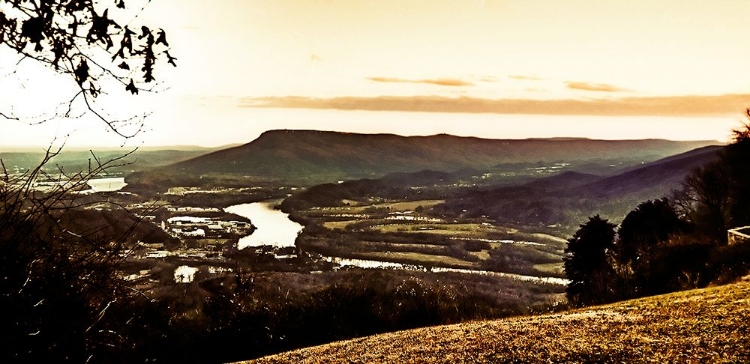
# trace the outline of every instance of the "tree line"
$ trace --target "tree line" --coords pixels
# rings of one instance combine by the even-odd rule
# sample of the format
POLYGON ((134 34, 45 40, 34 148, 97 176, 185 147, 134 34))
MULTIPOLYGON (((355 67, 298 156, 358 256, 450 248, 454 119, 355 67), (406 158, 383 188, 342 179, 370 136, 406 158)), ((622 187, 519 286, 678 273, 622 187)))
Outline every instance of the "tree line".
POLYGON ((566 274, 570 281, 566 291, 569 302, 575 305, 598 304, 704 286, 710 283, 730 280, 750 272, 750 244, 727 245, 727 230, 734 227, 750 225, 750 172, 746 161, 750 159, 750 123, 734 131, 733 142, 725 147, 718 160, 698 168, 687 176, 680 189, 673 191, 672 196, 643 202, 626 215, 619 227, 598 215, 589 218, 568 241, 564 261, 566 274))

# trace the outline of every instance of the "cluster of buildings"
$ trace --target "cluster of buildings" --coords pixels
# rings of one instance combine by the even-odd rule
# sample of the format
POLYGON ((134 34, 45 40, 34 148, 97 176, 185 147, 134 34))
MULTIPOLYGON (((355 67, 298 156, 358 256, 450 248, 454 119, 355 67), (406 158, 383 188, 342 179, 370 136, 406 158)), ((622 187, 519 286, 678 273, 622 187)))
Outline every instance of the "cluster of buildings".
POLYGON ((387 214, 389 215, 385 218, 388 220, 407 221, 437 222, 441 222, 442 220, 437 218, 433 218, 425 216, 421 216, 413 211, 404 211, 402 212, 398 211, 387 214))
POLYGON ((222 221, 207 217, 181 216, 176 216, 161 222, 161 228, 173 236, 179 238, 200 238, 223 237, 224 234, 231 235, 246 235, 250 233, 252 229, 251 223, 240 221, 222 221))

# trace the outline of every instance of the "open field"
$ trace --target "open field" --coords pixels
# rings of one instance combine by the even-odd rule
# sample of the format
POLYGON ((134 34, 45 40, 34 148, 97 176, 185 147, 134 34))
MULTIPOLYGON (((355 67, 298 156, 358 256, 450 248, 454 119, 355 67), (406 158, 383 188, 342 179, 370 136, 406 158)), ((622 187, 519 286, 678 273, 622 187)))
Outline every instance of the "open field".
POLYGON ((306 251, 329 256, 385 261, 429 267, 446 267, 500 272, 536 276, 565 277, 562 268, 562 254, 567 242, 562 238, 539 232, 538 228, 518 226, 500 226, 492 224, 484 217, 474 218, 444 219, 424 207, 432 208, 443 200, 417 200, 413 201, 391 201, 377 205, 361 206, 316 207, 295 212, 308 221, 313 221, 317 227, 305 229, 297 240, 297 245, 306 251))
POLYGON ((343 199, 341 202, 347 206, 331 207, 326 207, 322 210, 332 214, 351 213, 363 213, 369 210, 375 210, 379 209, 394 212, 413 211, 420 207, 427 209, 445 202, 445 200, 423 200, 370 203, 347 199, 343 199))
POLYGON ((385 203, 374 205, 374 207, 379 208, 387 208, 392 211, 411 211, 415 210, 420 206, 424 208, 430 208, 445 202, 444 200, 419 200, 415 201, 409 201, 390 203, 385 203))
POLYGON ((253 363, 328 363, 332 362, 365 363, 382 362, 386 363, 407 362, 433 363, 476 362, 506 363, 589 362, 637 362, 738 363, 750 361, 750 301, 750 280, 747 276, 742 282, 729 285, 644 298, 607 305, 574 310, 568 312, 425 328, 384 334, 308 348, 259 359, 253 363))
POLYGON ((431 234, 453 236, 484 238, 487 234, 496 230, 496 228, 491 226, 484 226, 478 223, 456 223, 452 224, 432 223, 404 223, 400 224, 391 224, 375 225, 370 228, 377 230, 383 233, 396 232, 428 232, 431 234))

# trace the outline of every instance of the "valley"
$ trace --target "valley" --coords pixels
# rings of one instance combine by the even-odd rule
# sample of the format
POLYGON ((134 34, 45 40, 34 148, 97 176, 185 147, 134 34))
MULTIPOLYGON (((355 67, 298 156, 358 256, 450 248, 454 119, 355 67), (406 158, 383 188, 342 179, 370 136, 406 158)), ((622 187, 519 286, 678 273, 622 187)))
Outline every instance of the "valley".
MULTIPOLYGON (((79 229, 129 231, 118 272, 128 285, 150 299, 166 303, 174 323, 159 329, 171 333, 188 328, 204 330, 190 339, 223 348, 220 361, 239 360, 329 341, 407 328, 557 310, 565 307, 566 278, 562 260, 569 236, 588 215, 601 214, 617 222, 639 202, 668 195, 693 168, 714 159, 720 147, 707 146, 709 142, 631 141, 602 141, 567 139, 510 141, 442 136, 409 138, 387 135, 356 135, 307 131, 271 131, 250 144, 196 155, 197 151, 149 151, 145 165, 135 160, 111 172, 107 183, 93 181, 78 197, 82 207, 71 212, 79 229), (258 343, 249 349, 240 344, 245 340, 258 343), (99 211, 112 217, 92 217, 99 211), (225 315, 239 319, 225 323, 225 315)), ((13 163, 15 174, 24 169, 22 162, 13 163)), ((13 154, 16 161, 34 159, 13 154)), ((189 350, 184 352, 193 360, 196 353, 189 350)))

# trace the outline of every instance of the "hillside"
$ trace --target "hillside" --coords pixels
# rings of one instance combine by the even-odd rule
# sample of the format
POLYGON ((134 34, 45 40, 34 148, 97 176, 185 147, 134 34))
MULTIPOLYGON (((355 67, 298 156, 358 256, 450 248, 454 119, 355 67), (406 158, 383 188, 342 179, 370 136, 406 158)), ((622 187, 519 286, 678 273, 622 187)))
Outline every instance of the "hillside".
POLYGON ((570 161, 601 161, 621 163, 631 165, 647 162, 715 143, 710 141, 627 140, 553 139, 500 140, 444 135, 409 137, 387 134, 360 134, 303 130, 276 130, 267 132, 248 144, 222 150, 172 165, 160 172, 182 173, 194 175, 213 174, 235 174, 261 177, 273 180, 288 180, 314 182, 329 182, 341 179, 347 179, 379 177, 396 172, 414 172, 423 170, 444 171, 455 171, 469 168, 489 170, 506 163, 528 163, 570 161))
POLYGON ((750 280, 746 277, 744 281, 729 285, 657 296, 560 313, 433 327, 378 335, 298 350, 258 359, 251 363, 327 363, 336 362, 359 363, 404 363, 409 362, 432 363, 478 362, 497 363, 600 362, 689 362, 736 363, 750 361, 750 304, 750 280))
POLYGON ((601 177, 569 171, 516 186, 504 186, 487 190, 470 191, 466 194, 448 198, 443 208, 454 215, 464 212, 470 216, 488 216, 499 222, 519 222, 527 224, 541 224, 545 225, 558 224, 574 229, 588 216, 599 214, 616 222, 639 203, 649 199, 656 199, 670 195, 671 191, 679 188, 682 181, 695 168, 716 160, 721 147, 707 147, 690 151, 645 164, 639 168, 627 169, 623 172, 613 176, 601 177))
POLYGON ((587 184, 572 192, 578 195, 587 195, 603 198, 612 198, 632 194, 641 194, 645 198, 655 198, 668 195, 671 190, 677 187, 692 170, 698 167, 717 160, 721 147, 709 146, 672 156, 631 169, 617 175, 587 184))

